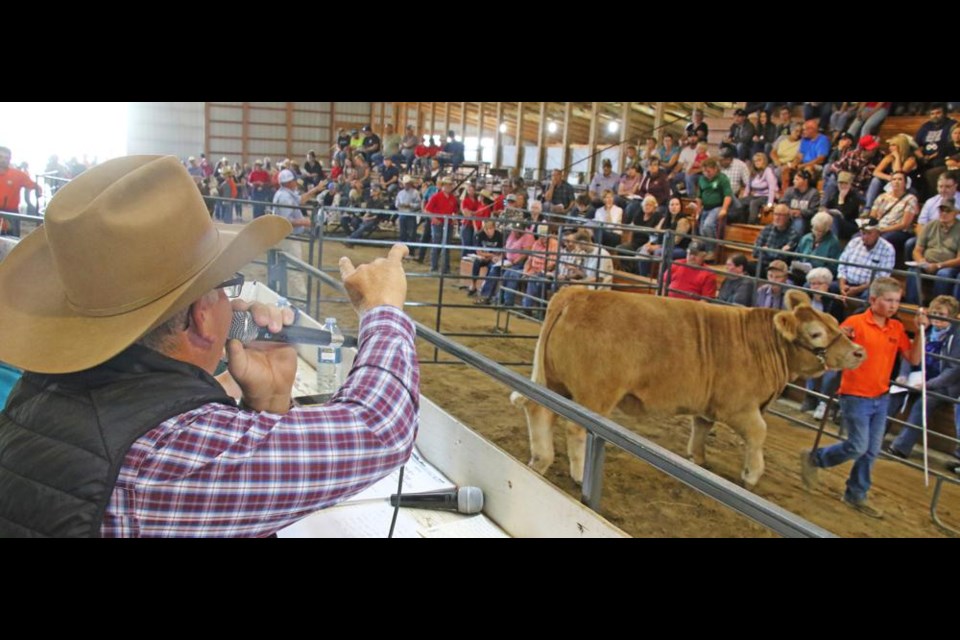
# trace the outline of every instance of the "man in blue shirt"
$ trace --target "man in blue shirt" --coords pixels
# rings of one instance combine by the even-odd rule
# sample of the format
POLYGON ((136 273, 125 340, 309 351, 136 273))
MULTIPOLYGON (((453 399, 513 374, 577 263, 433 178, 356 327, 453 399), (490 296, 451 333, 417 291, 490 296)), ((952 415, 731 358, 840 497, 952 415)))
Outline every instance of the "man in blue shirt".
POLYGON ((798 168, 799 170, 808 169, 816 179, 823 170, 824 164, 830 152, 830 144, 829 139, 818 131, 818 121, 814 119, 804 121, 802 127, 802 137, 799 149, 799 153, 801 157, 801 163, 798 168))

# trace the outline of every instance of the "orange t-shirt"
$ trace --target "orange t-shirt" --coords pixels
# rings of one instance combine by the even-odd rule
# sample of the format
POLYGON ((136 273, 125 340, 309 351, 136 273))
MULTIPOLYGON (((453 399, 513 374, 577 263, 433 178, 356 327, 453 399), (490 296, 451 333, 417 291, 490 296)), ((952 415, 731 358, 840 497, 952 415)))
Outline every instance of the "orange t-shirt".
POLYGON ((17 213, 20 201, 20 192, 22 188, 34 189, 37 185, 30 179, 28 175, 17 169, 9 167, 6 171, 0 174, 0 210, 17 213))
POLYGON ((853 341, 866 349, 868 359, 857 368, 844 371, 839 389, 840 394, 871 398, 879 396, 888 392, 890 377, 898 350, 906 355, 912 346, 901 322, 895 319, 888 319, 884 327, 880 327, 875 320, 871 309, 866 312, 850 316, 840 326, 851 327, 854 331, 853 341))

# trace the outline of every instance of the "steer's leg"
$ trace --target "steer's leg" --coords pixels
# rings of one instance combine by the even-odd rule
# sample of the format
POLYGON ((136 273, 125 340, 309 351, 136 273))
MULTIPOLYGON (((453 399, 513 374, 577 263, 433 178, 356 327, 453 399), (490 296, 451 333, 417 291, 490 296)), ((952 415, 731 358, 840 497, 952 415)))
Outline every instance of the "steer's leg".
MULTIPOLYGON (((582 484, 585 461, 586 431, 583 427, 572 423, 568 423, 567 430, 567 450, 571 476, 577 484, 582 484)), ((604 389, 602 390, 591 390, 582 394, 574 392, 573 399, 588 409, 607 417, 613 409, 619 404, 623 397, 623 392, 618 389, 604 389)))
POLYGON ((582 485, 584 471, 585 461, 586 429, 574 423, 567 421, 567 448, 571 478, 579 485, 582 485))
POLYGON ((553 412, 532 401, 528 401, 523 407, 527 418, 531 452, 531 458, 528 465, 540 474, 544 474, 554 461, 554 455, 553 429, 557 416, 553 412))
POLYGON ((763 454, 763 447, 767 433, 767 426, 758 408, 731 417, 727 424, 736 430, 745 441, 745 454, 744 463, 741 475, 745 488, 752 490, 755 486, 764 472, 765 466, 763 454))
POLYGON ((687 454, 697 465, 704 466, 705 462, 705 440, 714 423, 709 420, 699 416, 693 416, 691 434, 688 444, 687 454))

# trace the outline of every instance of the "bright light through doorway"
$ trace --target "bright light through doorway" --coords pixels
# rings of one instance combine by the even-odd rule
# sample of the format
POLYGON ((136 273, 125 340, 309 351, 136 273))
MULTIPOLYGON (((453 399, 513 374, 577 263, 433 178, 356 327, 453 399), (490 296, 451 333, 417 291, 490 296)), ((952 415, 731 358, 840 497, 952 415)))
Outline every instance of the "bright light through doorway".
POLYGON ((99 162, 127 154, 127 102, 0 102, 0 146, 10 147, 12 154, 12 164, 17 165, 25 161, 29 163, 29 172, 33 176, 44 171, 49 157, 55 154, 64 162, 75 156, 81 160, 85 154, 91 162, 94 158, 99 162))

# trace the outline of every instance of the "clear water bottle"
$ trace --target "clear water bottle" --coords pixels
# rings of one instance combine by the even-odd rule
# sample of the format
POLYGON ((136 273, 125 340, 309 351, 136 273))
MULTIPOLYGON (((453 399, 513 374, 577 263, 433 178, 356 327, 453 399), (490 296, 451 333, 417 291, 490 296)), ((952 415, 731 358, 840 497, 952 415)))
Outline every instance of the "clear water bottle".
POLYGON ((327 317, 323 329, 331 333, 331 344, 318 347, 317 374, 317 395, 331 396, 338 390, 341 378, 340 372, 342 365, 342 352, 343 336, 337 324, 336 318, 327 317))

